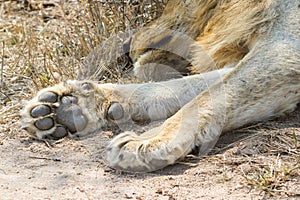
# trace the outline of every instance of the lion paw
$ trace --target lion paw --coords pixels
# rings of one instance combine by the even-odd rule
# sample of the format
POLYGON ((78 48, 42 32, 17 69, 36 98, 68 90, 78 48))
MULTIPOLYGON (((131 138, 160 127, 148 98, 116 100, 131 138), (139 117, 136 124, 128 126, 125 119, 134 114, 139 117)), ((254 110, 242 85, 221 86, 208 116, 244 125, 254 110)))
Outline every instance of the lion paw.
POLYGON ((175 162, 176 158, 172 156, 172 152, 170 155, 169 149, 167 143, 156 137, 152 138, 143 137, 143 135, 139 136, 137 134, 130 132, 126 132, 119 135, 112 140, 107 149, 107 159, 111 167, 122 170, 126 171, 139 172, 148 172, 163 168, 164 167, 175 162))
POLYGON ((76 81, 69 81, 66 83, 62 83, 53 87, 47 88, 40 91, 35 98, 32 99, 24 108, 21 113, 22 119, 22 127, 35 137, 41 139, 45 138, 50 139, 58 139, 67 136, 75 136, 84 135, 91 131, 91 129, 95 129, 96 123, 97 125, 96 109, 94 97, 93 87, 91 83, 76 81))

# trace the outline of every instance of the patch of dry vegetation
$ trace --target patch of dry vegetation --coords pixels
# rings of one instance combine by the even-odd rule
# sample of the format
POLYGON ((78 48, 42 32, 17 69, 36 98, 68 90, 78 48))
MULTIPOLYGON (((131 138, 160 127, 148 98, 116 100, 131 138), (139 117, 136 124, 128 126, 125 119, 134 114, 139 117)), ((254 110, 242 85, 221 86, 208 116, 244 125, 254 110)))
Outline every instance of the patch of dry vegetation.
POLYGON ((129 32, 139 26, 143 26, 149 21, 159 16, 164 6, 165 0, 125 1, 61 1, 57 0, 49 1, 11 1, 2 1, 0 4, 0 48, 1 52, 0 97, 0 123, 5 124, 18 119, 18 112, 22 106, 21 101, 32 98, 35 92, 44 87, 69 79, 81 78, 100 79, 105 80, 113 78, 111 81, 116 81, 124 72, 123 67, 128 66, 124 59, 125 65, 120 62, 115 62, 120 55, 115 53, 119 49, 110 45, 118 45, 125 38, 118 38, 122 33, 129 32), (91 70, 87 71, 84 69, 92 69, 91 64, 94 64, 94 70, 98 67, 100 71, 91 70), (110 41, 111 36, 117 36, 118 40, 110 41), (83 69, 84 73, 77 74, 78 70, 83 69), (89 54, 89 59, 84 60, 89 54), (90 68, 85 68, 88 64, 90 68))
POLYGON ((253 138, 256 144, 251 146, 250 147, 261 152, 261 155, 264 155, 268 158, 273 158, 267 162, 263 161, 263 165, 255 165, 253 171, 245 176, 248 184, 254 186, 272 196, 275 196, 282 193, 291 196, 296 196, 300 195, 300 193, 291 187, 291 183, 298 185, 300 176, 300 133, 299 129, 295 128, 293 129, 285 130, 283 129, 263 130, 258 131, 253 138))
POLYGON ((299 120, 299 109, 292 116, 279 118, 277 120, 266 123, 260 123, 231 132, 226 134, 220 138, 221 141, 212 152, 215 153, 225 152, 226 153, 216 156, 222 158, 218 161, 227 165, 234 165, 239 167, 247 185, 256 188, 268 197, 277 197, 281 196, 298 197, 300 194, 298 190, 300 181, 300 132, 298 120, 299 120))

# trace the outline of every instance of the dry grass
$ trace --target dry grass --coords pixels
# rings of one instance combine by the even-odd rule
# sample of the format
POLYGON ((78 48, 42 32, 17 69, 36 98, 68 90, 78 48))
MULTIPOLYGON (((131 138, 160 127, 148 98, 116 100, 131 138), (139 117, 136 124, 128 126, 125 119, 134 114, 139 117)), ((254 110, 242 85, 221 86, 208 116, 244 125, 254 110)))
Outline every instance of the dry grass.
POLYGON ((149 21, 159 16, 164 6, 164 0, 127 1, 61 1, 57 0, 49 1, 30 1, 26 4, 21 1, 9 1, 4 1, 0 3, 0 48, 1 52, 0 91, 0 124, 6 124, 13 119, 18 120, 18 112, 23 104, 19 103, 24 99, 30 99, 40 89, 48 86, 68 79, 83 78, 108 80, 116 82, 121 75, 124 74, 124 67, 128 67, 126 60, 122 59, 118 53, 119 49, 124 38, 119 38, 122 34, 130 32, 139 26, 143 26, 149 21), (110 39, 113 35, 117 40, 110 39))
POLYGON ((227 134, 220 139, 225 141, 225 143, 217 145, 215 152, 220 152, 225 151, 226 160, 220 160, 227 165, 245 166, 247 167, 240 167, 247 185, 252 186, 260 191, 267 196, 277 197, 287 195, 285 196, 295 197, 300 195, 299 191, 295 190, 295 188, 299 187, 300 173, 300 133, 299 124, 296 119, 299 118, 299 108, 296 113, 288 118, 283 117, 271 122, 258 124, 240 129, 227 134), (230 138, 229 141, 226 141, 228 134, 230 138))
POLYGON ((256 144, 251 147, 267 157, 272 158, 267 162, 265 161, 259 165, 255 165, 253 171, 245 176, 248 184, 254 186, 272 196, 275 196, 282 193, 291 196, 295 195, 299 195, 299 192, 289 189, 287 182, 298 184, 299 179, 300 175, 300 134, 299 129, 296 128, 291 130, 286 131, 278 129, 269 130, 261 130, 256 133, 254 138, 253 138, 256 144))

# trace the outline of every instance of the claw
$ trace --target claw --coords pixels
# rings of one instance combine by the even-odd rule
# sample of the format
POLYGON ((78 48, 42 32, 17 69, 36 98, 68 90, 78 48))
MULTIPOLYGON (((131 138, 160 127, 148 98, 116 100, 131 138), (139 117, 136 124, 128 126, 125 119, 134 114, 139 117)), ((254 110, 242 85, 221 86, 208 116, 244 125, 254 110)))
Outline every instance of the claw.
POLYGON ((23 130, 26 130, 27 131, 29 127, 27 126, 21 126, 22 131, 23 130))

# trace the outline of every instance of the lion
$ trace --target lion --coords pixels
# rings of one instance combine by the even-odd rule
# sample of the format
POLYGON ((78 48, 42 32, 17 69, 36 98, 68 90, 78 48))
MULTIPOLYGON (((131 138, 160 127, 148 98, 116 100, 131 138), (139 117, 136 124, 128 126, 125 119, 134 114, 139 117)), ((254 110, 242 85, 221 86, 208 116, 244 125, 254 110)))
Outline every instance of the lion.
POLYGON ((174 0, 169 1, 161 17, 152 22, 133 35, 124 46, 128 50, 128 54, 134 65, 134 72, 137 77, 146 82, 133 84, 101 84, 91 81, 70 80, 42 90, 30 101, 26 105, 21 112, 23 128, 31 135, 40 139, 58 139, 66 136, 79 137, 99 130, 109 124, 139 123, 154 120, 166 120, 161 125, 142 134, 126 131, 114 137, 107 147, 107 161, 111 167, 125 171, 146 172, 157 170, 174 163, 188 154, 195 148, 199 148, 200 154, 205 154, 213 147, 222 133, 248 124, 266 120, 291 112, 298 106, 300 95, 300 0, 249 0, 245 1, 237 0, 174 0))

